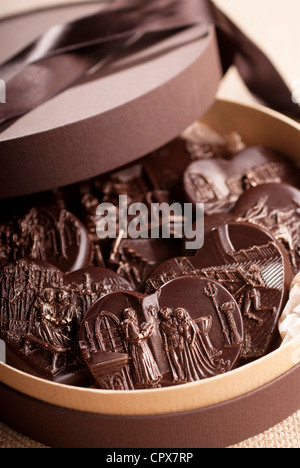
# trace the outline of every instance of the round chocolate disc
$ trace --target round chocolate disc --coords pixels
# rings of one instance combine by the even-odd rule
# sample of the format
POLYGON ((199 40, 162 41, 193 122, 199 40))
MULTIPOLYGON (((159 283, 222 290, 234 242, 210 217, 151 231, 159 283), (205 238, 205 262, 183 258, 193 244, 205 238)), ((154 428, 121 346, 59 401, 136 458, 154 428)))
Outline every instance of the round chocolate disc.
POLYGON ((3 267, 0 272, 0 288, 2 292, 2 297, 0 311, 0 336, 6 343, 9 350, 7 362, 13 366, 37 376, 63 383, 84 384, 86 379, 81 363, 77 358, 77 335, 80 322, 88 309, 100 298, 113 291, 122 290, 131 290, 132 286, 128 282, 111 270, 98 268, 86 268, 67 275, 52 265, 41 261, 28 259, 18 261, 3 267))
POLYGON ((206 233, 224 223, 239 221, 247 222, 261 227, 269 231, 274 237, 287 251, 293 270, 294 275, 297 275, 300 269, 300 240, 299 236, 300 222, 300 190, 292 185, 284 184, 263 184, 248 190, 240 197, 232 210, 227 214, 215 214, 207 215, 205 219, 205 227, 206 233))
POLYGON ((95 303, 85 316, 80 327, 79 338, 79 346, 93 382, 98 388, 116 390, 127 390, 153 388, 191 382, 215 376, 231 370, 239 357, 243 343, 243 320, 238 305, 226 288, 214 281, 198 277, 177 278, 163 286, 160 290, 148 297, 136 292, 118 292, 110 294, 95 303))
POLYGON ((245 336, 242 356, 246 358, 257 358, 269 352, 279 337, 277 323, 287 299, 292 278, 292 269, 287 253, 280 243, 266 230, 259 226, 243 222, 236 222, 223 225, 209 232, 205 237, 204 246, 192 257, 178 257, 165 262, 152 272, 146 282, 145 292, 149 294, 160 288, 174 278, 185 276, 202 276, 219 282, 233 295, 241 310, 243 318, 245 336))
POLYGON ((228 212, 234 205, 239 197, 246 191, 251 188, 262 184, 271 183, 279 183, 283 182, 299 186, 299 169, 290 161, 282 155, 268 148, 261 146, 249 147, 234 156, 231 160, 227 160, 220 158, 216 158, 196 161, 190 164, 185 171, 183 178, 184 191, 186 199, 194 204, 199 203, 205 203, 205 211, 207 214, 228 212))
POLYGON ((66 273, 80 269, 89 265, 91 256, 91 250, 88 232, 82 222, 70 212, 66 210, 52 206, 50 207, 39 207, 30 209, 24 216, 0 226, 0 258, 2 265, 21 258, 30 258, 44 261, 53 265, 66 273))

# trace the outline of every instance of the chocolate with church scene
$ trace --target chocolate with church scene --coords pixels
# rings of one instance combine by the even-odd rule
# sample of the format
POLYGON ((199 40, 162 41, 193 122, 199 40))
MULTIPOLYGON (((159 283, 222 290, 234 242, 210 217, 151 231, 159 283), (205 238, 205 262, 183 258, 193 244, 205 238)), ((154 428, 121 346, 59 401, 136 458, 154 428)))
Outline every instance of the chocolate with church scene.
POLYGON ((278 322, 288 297, 289 286, 300 265, 299 228, 299 171, 293 162, 269 148, 258 146, 247 148, 237 134, 220 136, 207 127, 195 123, 180 137, 154 152, 127 166, 83 182, 40 194, 2 202, 0 233, 0 336, 7 344, 7 363, 30 374, 60 383, 116 390, 150 389, 187 383, 220 375, 270 352, 279 343, 278 322), (205 229, 204 246, 197 251, 184 251, 184 239, 177 239, 173 228, 179 220, 171 214, 169 219, 171 238, 125 238, 124 233, 133 217, 126 218, 126 226, 117 224, 115 238, 100 239, 97 234, 97 224, 103 215, 96 210, 100 203, 109 203, 119 211, 119 195, 126 195, 127 208, 133 203, 141 202, 150 207, 152 203, 205 203, 205 229))

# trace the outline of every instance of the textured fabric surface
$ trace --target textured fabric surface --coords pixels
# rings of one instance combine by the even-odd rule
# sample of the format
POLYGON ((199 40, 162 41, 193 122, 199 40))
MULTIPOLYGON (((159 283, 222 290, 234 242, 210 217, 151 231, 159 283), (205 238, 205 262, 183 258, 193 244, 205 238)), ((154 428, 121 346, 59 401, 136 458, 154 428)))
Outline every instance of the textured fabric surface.
POLYGON ((0 448, 45 448, 44 446, 18 433, 4 424, 0 422, 0 448))
MULTIPOLYGON (((299 411, 281 423, 259 435, 231 447, 229 448, 300 448, 300 411, 299 411)), ((16 432, 2 423, 0 423, 0 448, 48 448, 27 438, 16 432)))
POLYGON ((300 411, 299 411, 281 423, 259 435, 238 444, 230 448, 300 448, 300 411))

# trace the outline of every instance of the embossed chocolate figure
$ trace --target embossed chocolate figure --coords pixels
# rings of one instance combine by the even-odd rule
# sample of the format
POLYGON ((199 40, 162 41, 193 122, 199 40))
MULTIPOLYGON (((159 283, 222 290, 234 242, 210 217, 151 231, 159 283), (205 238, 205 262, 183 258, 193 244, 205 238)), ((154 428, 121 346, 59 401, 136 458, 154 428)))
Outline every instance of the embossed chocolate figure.
POLYGON ((85 363, 95 385, 101 388, 115 388, 110 384, 104 385, 104 380, 110 382, 114 375, 128 369, 132 384, 128 389, 147 389, 182 384, 219 375, 230 370, 235 366, 243 345, 243 325, 241 312, 232 295, 220 284, 202 277, 185 277, 171 280, 153 295, 146 295, 133 291, 119 291, 104 296, 89 309, 79 329, 79 346, 85 363), (209 282, 216 286, 216 302, 227 320, 225 325, 231 334, 231 346, 224 346, 223 331, 214 305, 204 292, 209 282), (104 326, 101 334, 97 325, 99 318, 103 319, 104 315, 108 316, 111 326, 104 326), (233 331, 238 339, 234 340, 233 331), (112 339, 114 344, 108 346, 112 339))
MULTIPOLYGON (((62 325, 67 328, 69 336, 73 335, 74 328, 77 330, 77 326, 80 320, 81 315, 77 309, 75 302, 73 298, 73 294, 72 290, 60 289, 57 293, 57 303, 58 315, 62 325), (74 324, 76 327, 73 327, 74 324)), ((74 342, 74 338, 72 341, 74 342)))
POLYGON ((168 308, 164 308, 160 310, 160 314, 163 319, 160 325, 160 329, 162 334, 164 347, 171 369, 174 383, 178 382, 182 382, 185 380, 183 368, 182 363, 180 363, 180 339, 178 329, 178 324, 173 314, 172 309, 168 308))
POLYGON ((103 257, 101 239, 97 236, 96 227, 97 229, 97 224, 100 220, 101 216, 97 215, 97 209, 100 203, 99 199, 90 193, 86 193, 82 198, 81 203, 83 209, 83 213, 84 223, 88 231, 90 239, 92 252, 92 261, 95 266, 102 267, 106 266, 103 257))
POLYGON ((67 355, 74 347, 74 341, 72 337, 73 322, 77 320, 76 309, 69 298, 69 293, 64 290, 55 291, 53 288, 46 288, 43 292, 37 299, 31 308, 28 333, 25 336, 25 343, 22 352, 27 356, 37 348, 41 348, 50 351, 53 355, 51 368, 50 370, 53 374, 66 365, 67 355), (59 356, 63 356, 60 366, 58 363, 59 356))
MULTIPOLYGON (((146 282, 145 291, 148 294, 160 288, 174 278, 190 276, 206 277, 209 281, 213 280, 224 286, 232 295, 240 307, 243 314, 244 330, 244 344, 242 355, 246 358, 256 358, 263 355, 272 348, 278 337, 277 322, 284 307, 292 277, 292 270, 288 255, 284 248, 272 235, 269 231, 257 225, 243 222, 224 224, 212 230, 206 234, 204 247, 197 252, 194 257, 179 257, 165 262, 152 272, 146 282)), ((224 308, 224 304, 231 301, 214 302, 215 292, 206 285, 206 294, 213 302, 223 334, 224 345, 230 347, 241 342, 240 338, 234 329, 230 308, 224 308)), ((258 190, 263 186, 251 190, 258 190)))
POLYGON ((221 225, 231 222, 247 222, 258 226, 269 231, 275 239, 282 244, 289 256, 295 276, 300 270, 299 232, 300 228, 300 193, 299 189, 290 185, 281 183, 269 183, 252 187, 243 194, 229 213, 215 214, 217 213, 207 215, 205 219, 205 235, 221 225))
POLYGON ((242 344, 243 340, 237 329, 237 325, 234 319, 233 313, 234 309, 234 305, 232 302, 228 302, 223 304, 221 308, 221 312, 224 313, 225 316, 229 327, 231 339, 231 345, 234 346, 238 346, 242 344))
POLYGON ((154 359, 151 351, 147 343, 147 340, 151 335, 153 327, 150 323, 143 323, 140 328, 137 316, 135 312, 131 307, 122 311, 125 319, 121 324, 122 329, 125 339, 128 344, 128 351, 131 359, 131 363, 133 371, 134 381, 135 388, 154 388, 159 386, 160 381, 162 378, 157 364, 154 359))
POLYGON ((45 234, 45 226, 43 226, 39 218, 38 210, 34 208, 19 222, 20 230, 20 251, 19 255, 23 258, 27 256, 33 258, 40 259, 46 262, 46 255, 44 242, 45 234))
POLYGON ((195 161, 188 166, 184 174, 183 183, 185 195, 187 200, 193 203, 204 202, 206 214, 225 213, 231 210, 240 196, 250 188, 269 183, 289 183, 299 187, 299 169, 295 167, 279 154, 267 148, 260 146, 249 147, 237 154, 229 161, 220 158, 201 160, 195 161))
POLYGON ((81 221, 70 212, 64 209, 60 209, 56 207, 40 207, 36 208, 31 208, 24 216, 1 227, 0 232, 0 243, 1 259, 3 264, 20 259, 31 258, 48 262, 66 272, 74 271, 89 265, 90 261, 91 250, 87 231, 81 221))
POLYGON ((203 292, 206 296, 211 298, 218 316, 219 321, 221 326, 224 337, 224 346, 228 347, 236 345, 240 345, 242 342, 242 337, 238 333, 234 319, 232 313, 234 309, 234 302, 228 302, 221 305, 221 308, 219 305, 216 298, 218 293, 218 290, 215 284, 209 282, 203 292), (225 318, 228 321, 225 324, 225 318), (224 320, 223 313, 225 317, 224 320), (229 327, 228 330, 227 323, 229 327))
POLYGON ((227 371, 230 366, 230 362, 217 357, 212 358, 207 349, 200 331, 195 321, 191 319, 189 313, 183 308, 177 308, 174 313, 177 323, 179 337, 180 361, 181 365, 184 369, 185 379, 188 382, 196 381, 216 375, 217 372, 222 373, 227 371))
POLYGON ((254 320, 260 324, 264 321, 256 315, 258 314, 251 312, 254 310, 255 312, 272 311, 276 312, 276 308, 264 305, 261 297, 261 292, 267 287, 262 277, 259 266, 254 264, 250 266, 249 270, 245 273, 240 269, 241 274, 244 279, 245 283, 243 288, 239 293, 239 297, 238 302, 242 308, 244 316, 254 320))

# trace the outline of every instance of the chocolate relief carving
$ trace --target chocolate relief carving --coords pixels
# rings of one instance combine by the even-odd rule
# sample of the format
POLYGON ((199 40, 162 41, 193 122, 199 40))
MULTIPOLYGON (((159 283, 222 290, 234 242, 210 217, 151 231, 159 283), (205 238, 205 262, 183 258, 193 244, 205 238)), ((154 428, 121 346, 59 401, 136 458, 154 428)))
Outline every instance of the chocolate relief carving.
POLYGON ((208 215, 205 220, 206 232, 224 223, 238 221, 251 223, 259 226, 267 230, 286 249, 295 275, 299 272, 300 266, 300 240, 299 236, 300 220, 300 190, 287 184, 264 184, 249 190, 242 195, 234 207, 228 214, 224 214, 220 217, 215 215, 208 215))
MULTIPOLYGON (((258 357, 266 353, 272 346, 278 335, 276 325, 288 293, 288 286, 292 276, 291 268, 286 252, 268 232, 257 226, 245 223, 233 223, 216 229, 207 234, 204 246, 194 257, 180 257, 167 261, 151 273, 147 281, 145 290, 148 294, 162 287, 163 284, 167 284, 172 278, 190 276, 204 277, 208 280, 213 280, 224 286, 232 295, 239 306, 243 316, 245 338, 242 353, 243 357, 251 358, 258 357)), ((214 303, 221 325, 225 314, 227 322, 231 324, 230 313, 230 304, 223 305, 222 315, 214 303)), ((232 322, 232 326, 224 337, 225 343, 234 343, 238 339, 232 322)), ((206 293, 213 303, 215 296, 213 288, 207 286, 206 293)))
POLYGON ((272 151, 262 147, 250 147, 237 154, 229 161, 222 159, 212 159, 196 161, 189 165, 184 174, 183 181, 185 196, 188 201, 194 203, 205 203, 205 212, 208 214, 219 212, 226 212, 230 211, 240 196, 248 189, 262 184, 271 183, 279 183, 283 182, 298 185, 298 169, 287 163, 285 159, 278 154, 272 151))
POLYGON ((51 288, 46 288, 35 301, 30 310, 28 329, 24 336, 24 345, 20 352, 27 356, 40 350, 48 351, 51 355, 51 362, 49 370, 53 376, 60 370, 67 365, 69 356, 68 355, 73 351, 76 332, 78 325, 78 319, 76 305, 70 296, 68 291, 63 289, 56 290, 51 288))
POLYGON ((226 289, 214 282, 202 278, 191 277, 173 280, 152 296, 144 296, 138 293, 114 293, 97 302, 88 312, 80 328, 79 345, 84 359, 94 382, 99 388, 122 389, 145 389, 191 382, 211 377, 229 371, 235 364, 240 354, 243 340, 243 325, 240 311, 234 299, 226 289), (104 328, 105 334, 97 332, 97 324, 101 317, 108 316, 115 325, 108 331, 108 327, 104 328), (122 375, 122 386, 115 386, 116 376, 122 375), (192 305, 191 298, 192 291, 196 291, 197 302, 192 305), (113 340, 114 344, 106 345, 113 340), (123 308, 126 303, 130 307, 123 308))
POLYGON ((121 324, 123 334, 128 346, 128 351, 132 369, 134 384, 135 388, 154 388, 158 386, 162 377, 157 364, 154 359, 147 342, 153 330, 153 324, 145 322, 140 326, 139 326, 137 314, 131 307, 123 311, 124 320, 121 324))
POLYGON ((176 251, 180 251, 179 247, 180 243, 173 239, 117 239, 113 246, 108 263, 109 267, 113 269, 121 276, 129 282, 138 290, 154 268, 164 261, 172 257, 176 251))
POLYGON ((243 339, 243 331, 242 318, 238 307, 234 299, 228 291, 214 281, 209 281, 204 278, 186 277, 172 280, 168 283, 157 293, 159 304, 164 306, 168 303, 167 307, 161 307, 159 314, 162 319, 160 325, 164 348, 167 355, 173 378, 173 383, 182 382, 191 382, 207 378, 227 372, 234 366, 241 350, 243 339), (193 305, 188 293, 194 294, 195 301, 193 305), (181 293, 184 287, 187 293, 181 293))
POLYGON ((21 342, 29 329, 29 325, 32 320, 31 310, 38 299, 42 295, 44 290, 50 290, 50 284, 53 292, 53 287, 57 290, 64 286, 62 273, 50 265, 36 263, 20 260, 14 264, 10 264, 1 269, 0 273, 1 295, 1 336, 9 342, 21 342))
POLYGON ((173 311, 170 309, 162 309, 161 313, 163 320, 160 324, 165 347, 173 377, 173 383, 179 383, 196 381, 227 371, 230 365, 229 361, 226 362, 220 358, 222 351, 214 348, 211 342, 210 335, 212 324, 212 316, 204 316, 196 320, 192 320, 187 310, 179 307, 173 311))
POLYGON ((227 143, 209 142, 202 144, 191 136, 191 140, 180 138, 123 168, 71 186, 42 194, 38 200, 32 196, 19 202, 13 200, 3 207, 0 230, 0 339, 6 343, 6 362, 15 368, 58 383, 121 391, 146 390, 186 384, 221 375, 241 365, 265 355, 278 345, 278 322, 287 301, 291 282, 300 267, 300 206, 299 171, 281 155, 262 147, 245 148, 234 136, 227 143), (205 203, 204 215, 197 217, 195 203, 205 203), (204 246, 195 251, 202 244, 204 223, 204 246), (185 201, 191 202, 186 210, 185 201))
POLYGON ((300 267, 300 240, 299 236, 300 228, 300 200, 291 200, 290 206, 288 206, 284 209, 270 209, 268 206, 268 196, 259 199, 257 203, 244 213, 239 220, 250 222, 266 228, 273 234, 276 239, 282 243, 288 252, 293 269, 296 275, 299 271, 300 267))
POLYGON ((74 273, 66 275, 51 265, 41 261, 27 260, 20 260, 1 269, 0 276, 1 304, 0 309, 0 335, 8 344, 10 351, 10 357, 16 367, 24 368, 35 375, 41 375, 52 380, 59 380, 77 370, 79 363, 77 357, 77 332, 83 316, 95 301, 107 293, 121 289, 131 289, 130 285, 123 279, 113 272, 95 268, 80 270, 74 273))
POLYGON ((9 357, 15 366, 34 374, 39 375, 52 380, 62 372, 75 363, 74 353, 76 333, 80 319, 80 313, 76 306, 76 300, 74 294, 64 283, 63 273, 52 266, 39 262, 21 260, 3 268, 0 275, 1 299, 1 335, 6 342, 10 351, 9 357))
POLYGON ((3 264, 22 258, 32 258, 48 262, 65 272, 73 271, 88 265, 90 258, 90 248, 87 231, 81 222, 76 217, 66 210, 62 210, 53 208, 33 208, 23 217, 14 222, 11 222, 1 226, 0 231, 0 257, 3 264))
POLYGON ((80 328, 79 339, 79 346, 93 380, 97 386, 104 389, 119 390, 127 390, 149 388, 156 388, 160 386, 161 376, 159 368, 152 351, 150 343, 154 326, 145 320, 141 313, 141 296, 137 293, 115 293, 108 296, 99 301, 88 311, 80 328))

